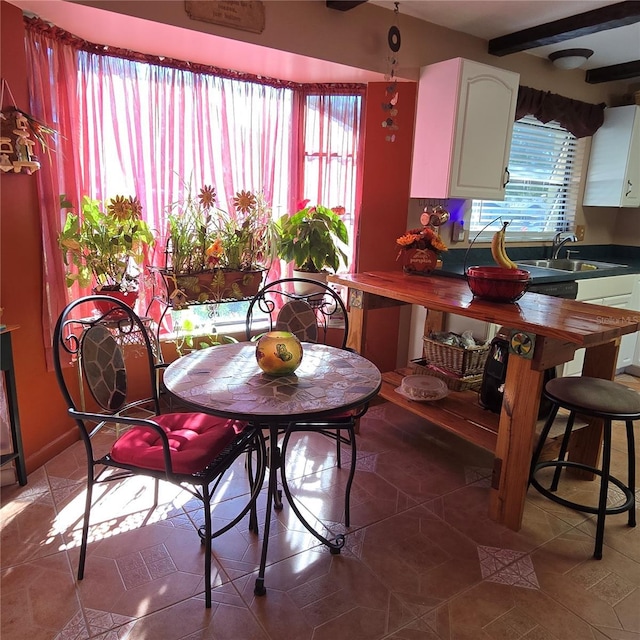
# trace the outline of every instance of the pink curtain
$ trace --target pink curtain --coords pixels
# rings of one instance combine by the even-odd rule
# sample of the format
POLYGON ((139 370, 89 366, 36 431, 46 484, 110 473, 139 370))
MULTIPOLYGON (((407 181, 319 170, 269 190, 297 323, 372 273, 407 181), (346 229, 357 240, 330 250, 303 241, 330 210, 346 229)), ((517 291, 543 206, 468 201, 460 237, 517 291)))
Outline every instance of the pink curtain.
POLYGON ((33 116, 57 130, 54 148, 49 154, 42 154, 40 171, 35 174, 38 186, 43 255, 43 313, 42 317, 43 339, 48 369, 53 369, 52 350, 52 336, 56 320, 69 299, 65 280, 64 267, 57 239, 62 227, 60 211, 60 194, 67 194, 73 197, 79 192, 79 168, 80 152, 78 134, 79 112, 77 78, 78 61, 75 50, 42 33, 26 32, 26 51, 28 64, 31 70, 28 80, 31 99, 30 110, 33 116))
MULTIPOLYGON (((364 85, 306 85, 242 77, 237 73, 203 68, 194 73, 191 64, 97 46, 36 20, 27 20, 27 46, 31 76, 31 104, 35 115, 64 133, 48 172, 40 171, 45 262, 45 341, 50 344, 50 328, 70 295, 64 283, 63 266, 57 239, 63 220, 58 204, 58 195, 64 193, 78 206, 84 194, 102 201, 118 195, 136 195, 142 204, 144 218, 157 234, 157 243, 148 263, 163 267, 167 215, 170 205, 206 185, 215 185, 219 207, 231 211, 234 194, 240 190, 263 191, 276 217, 295 211, 297 203, 304 198, 330 206, 344 205, 351 238, 355 236, 361 108, 364 85)), ((146 308, 152 293, 142 291, 141 310, 146 308)), ((270 272, 270 280, 279 276, 279 263, 270 272)), ((72 298, 89 291, 71 291, 72 298)))

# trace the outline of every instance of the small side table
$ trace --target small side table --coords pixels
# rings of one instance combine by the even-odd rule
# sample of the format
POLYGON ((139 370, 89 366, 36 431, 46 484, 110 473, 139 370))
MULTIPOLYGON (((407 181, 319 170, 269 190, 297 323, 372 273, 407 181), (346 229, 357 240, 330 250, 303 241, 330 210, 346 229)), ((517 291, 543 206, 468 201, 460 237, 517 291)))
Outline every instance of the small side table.
POLYGON ((19 483, 22 487, 27 484, 27 478, 22 441, 18 408, 13 359, 11 337, 11 333, 19 328, 18 324, 0 328, 0 365, 4 376, 12 444, 12 452, 0 455, 0 467, 9 462, 15 460, 16 471, 19 483))

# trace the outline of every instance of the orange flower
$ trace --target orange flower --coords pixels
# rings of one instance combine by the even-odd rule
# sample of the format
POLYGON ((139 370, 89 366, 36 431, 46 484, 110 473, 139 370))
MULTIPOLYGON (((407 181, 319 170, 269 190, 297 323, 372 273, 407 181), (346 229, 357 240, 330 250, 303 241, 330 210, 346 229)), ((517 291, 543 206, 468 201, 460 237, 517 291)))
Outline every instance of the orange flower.
POLYGON ((142 210, 142 205, 137 197, 131 196, 128 201, 130 209, 131 217, 137 219, 141 218, 142 210))
POLYGON ((441 251, 446 251, 449 249, 446 245, 438 235, 434 235, 436 236, 431 240, 431 243, 433 248, 436 252, 441 251))
POLYGON ((447 246, 437 233, 432 229, 428 227, 421 227, 423 228, 412 229, 396 240, 397 245, 405 249, 413 248, 418 249, 430 249, 438 253, 448 250, 447 246))
POLYGON ((241 191, 236 193, 236 195, 233 200, 234 207, 240 211, 246 213, 255 208, 257 203, 256 196, 252 193, 248 191, 241 191))
POLYGON ((210 257, 220 257, 224 251, 223 242, 218 236, 211 245, 205 250, 205 254, 210 257))
POLYGON ((130 220, 132 212, 131 201, 123 196, 117 196, 111 199, 107 209, 109 214, 120 221, 130 220))
POLYGON ((415 243, 418 240, 419 236, 415 234, 411 233, 407 233, 396 240, 397 244, 403 247, 409 247, 415 243))
POLYGON ((342 206, 332 207, 331 209, 335 214, 339 216, 343 216, 345 213, 345 207, 342 206))
POLYGON ((204 186, 200 191, 198 198, 205 211, 214 206, 215 201, 216 197, 216 192, 214 186, 204 186))

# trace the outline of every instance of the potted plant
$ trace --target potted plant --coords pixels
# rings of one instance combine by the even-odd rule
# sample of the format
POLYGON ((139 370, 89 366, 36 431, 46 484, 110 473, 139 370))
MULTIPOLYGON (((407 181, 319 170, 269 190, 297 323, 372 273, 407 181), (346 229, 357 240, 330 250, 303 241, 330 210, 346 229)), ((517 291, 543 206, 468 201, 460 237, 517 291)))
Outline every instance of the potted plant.
POLYGON ((301 209, 292 215, 284 215, 277 222, 278 242, 277 253, 279 257, 287 262, 293 262, 294 276, 309 279, 326 281, 326 276, 330 271, 337 272, 341 263, 346 265, 347 257, 341 246, 348 244, 348 235, 346 226, 340 216, 344 214, 344 207, 329 208, 322 205, 308 206, 309 200, 301 202, 301 209))
POLYGON ((397 259, 402 258, 403 269, 406 273, 426 275, 438 266, 440 252, 449 250, 437 232, 431 226, 427 225, 420 228, 412 229, 397 239, 396 243, 400 248, 397 259))
POLYGON ((154 244, 153 234, 141 217, 141 206, 138 198, 119 196, 111 199, 105 207, 100 201, 84 196, 81 207, 82 216, 75 213, 72 205, 63 194, 60 198, 61 209, 67 211, 64 226, 58 238, 59 245, 63 253, 66 270, 66 284, 70 287, 75 281, 82 287, 88 287, 93 280, 95 293, 114 295, 132 306, 137 298, 139 284, 138 279, 147 249, 154 244))
POLYGON ((169 222, 165 276, 169 283, 169 297, 174 301, 178 297, 185 302, 193 301, 202 302, 229 299, 242 299, 255 294, 259 289, 264 271, 274 256, 275 238, 270 209, 262 193, 255 194, 249 191, 238 191, 233 199, 233 212, 228 212, 216 207, 216 192, 214 186, 204 186, 195 197, 190 187, 186 201, 174 204, 168 218, 169 222))

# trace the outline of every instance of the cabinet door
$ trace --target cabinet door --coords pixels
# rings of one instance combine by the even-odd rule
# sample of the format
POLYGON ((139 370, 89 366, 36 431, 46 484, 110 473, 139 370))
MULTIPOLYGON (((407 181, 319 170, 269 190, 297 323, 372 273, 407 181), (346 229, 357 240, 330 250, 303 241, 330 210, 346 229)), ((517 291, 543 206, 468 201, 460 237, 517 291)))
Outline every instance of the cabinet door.
POLYGON ((518 74, 460 58, 422 67, 418 91, 410 196, 414 198, 447 198, 452 197, 503 200, 519 80, 518 74))
POLYGON ((465 61, 462 72, 452 163, 450 193, 451 197, 503 200, 508 176, 508 165, 518 89, 518 75, 471 61, 465 61))
POLYGON ((640 206, 640 107, 636 107, 636 111, 631 138, 630 150, 625 178, 622 190, 622 206, 635 207, 640 206))
MULTIPOLYGON (((565 363, 562 368, 562 376, 581 376, 585 353, 585 349, 578 349, 575 353, 573 360, 565 363)), ((597 298, 599 299, 585 300, 581 300, 585 303, 603 305, 603 298, 597 298)))
POLYGON ((596 206, 635 207, 640 206, 640 106, 628 105, 606 109, 604 124, 593 136, 583 202, 586 206, 596 206))
MULTIPOLYGON (((617 371, 632 365, 636 339, 636 334, 630 334, 622 337, 619 349, 617 364, 617 371)), ((608 297, 603 299, 603 304, 606 306, 621 309, 629 309, 630 303, 631 295, 622 295, 618 296, 608 297)))

